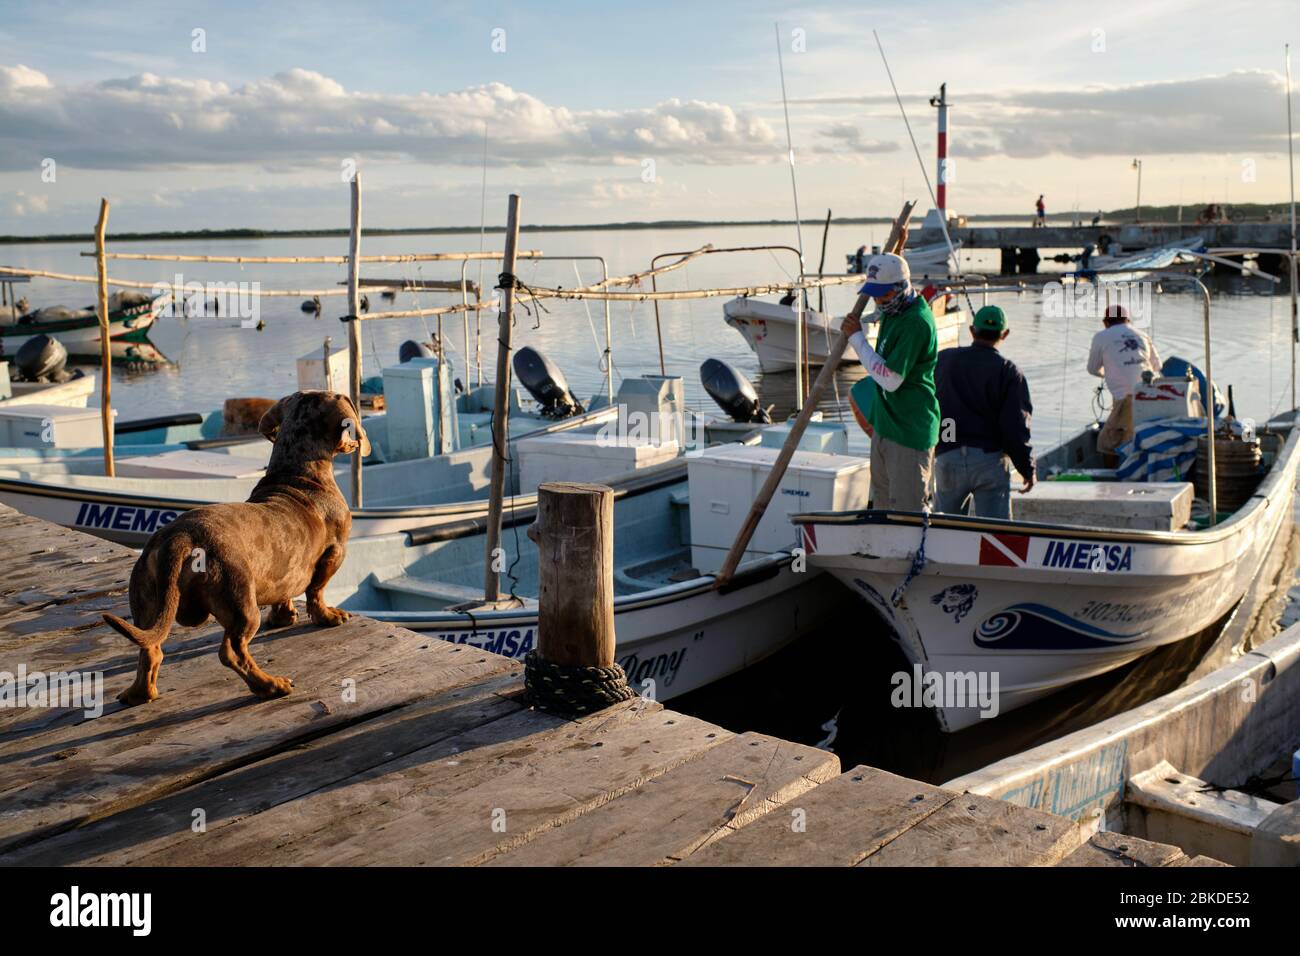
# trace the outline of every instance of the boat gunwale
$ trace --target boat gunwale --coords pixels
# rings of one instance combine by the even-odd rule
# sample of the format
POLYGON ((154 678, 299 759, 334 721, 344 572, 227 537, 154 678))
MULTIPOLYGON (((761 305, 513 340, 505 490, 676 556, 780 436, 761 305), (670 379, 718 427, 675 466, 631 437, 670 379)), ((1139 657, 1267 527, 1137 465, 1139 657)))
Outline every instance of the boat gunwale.
POLYGON ((809 512, 791 515, 790 520, 796 525, 822 525, 853 526, 876 525, 919 527, 926 523, 932 529, 1019 534, 1029 537, 1043 537, 1185 546, 1217 543, 1237 534, 1265 508, 1276 493, 1283 473, 1293 465, 1300 442, 1300 427, 1292 427, 1285 443, 1254 495, 1226 520, 1211 528, 1194 531, 1167 531, 1132 529, 1109 529, 1100 527, 1033 522, 953 514, 931 514, 927 517, 921 513, 883 509, 809 512))

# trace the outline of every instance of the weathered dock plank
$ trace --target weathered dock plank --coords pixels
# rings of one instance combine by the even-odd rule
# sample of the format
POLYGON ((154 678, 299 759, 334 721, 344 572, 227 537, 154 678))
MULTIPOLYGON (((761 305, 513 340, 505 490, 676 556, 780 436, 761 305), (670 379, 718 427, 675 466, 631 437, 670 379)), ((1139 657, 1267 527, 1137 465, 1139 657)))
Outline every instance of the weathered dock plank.
POLYGON ((760 734, 745 733, 566 824, 546 830, 528 842, 492 859, 488 865, 527 866, 605 865, 628 866, 668 865, 684 859, 707 843, 726 836, 839 774, 839 761, 834 754, 760 734))
POLYGON ((681 865, 855 866, 948 804, 960 795, 869 767, 859 766, 805 793, 778 812, 768 814, 740 830, 695 852, 681 865))
POLYGON ((1110 831, 1098 831, 1087 842, 1063 859, 1058 865, 1070 867, 1113 867, 1146 868, 1180 865, 1188 859, 1180 848, 1110 831))

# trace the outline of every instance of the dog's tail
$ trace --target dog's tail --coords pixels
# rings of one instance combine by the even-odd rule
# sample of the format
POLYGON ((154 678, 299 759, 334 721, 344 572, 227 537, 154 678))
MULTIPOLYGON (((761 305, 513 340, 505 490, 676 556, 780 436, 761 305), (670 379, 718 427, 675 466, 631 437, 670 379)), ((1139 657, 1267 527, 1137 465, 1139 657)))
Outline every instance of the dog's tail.
MULTIPOLYGON (((158 646, 166 639, 175 620, 180 600, 179 576, 183 563, 190 555, 190 543, 187 537, 179 534, 168 541, 157 558, 154 573, 148 575, 152 584, 162 589, 162 603, 152 624, 144 620, 139 621, 144 627, 129 622, 115 615, 106 613, 102 615, 105 622, 142 649, 158 646)), ((134 591, 136 572, 146 566, 152 555, 144 555, 131 576, 134 591)))

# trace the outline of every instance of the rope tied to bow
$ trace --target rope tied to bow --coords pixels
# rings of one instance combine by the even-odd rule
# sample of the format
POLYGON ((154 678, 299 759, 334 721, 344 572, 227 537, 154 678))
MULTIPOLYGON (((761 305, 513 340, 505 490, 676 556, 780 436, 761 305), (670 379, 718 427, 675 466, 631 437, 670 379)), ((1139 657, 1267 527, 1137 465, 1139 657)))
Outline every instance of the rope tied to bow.
POLYGON ((890 601, 891 607, 897 607, 911 582, 922 572, 926 564, 926 541, 930 524, 930 514, 929 510, 922 510, 922 531, 920 543, 917 551, 914 555, 908 571, 904 579, 891 595, 890 601))
POLYGON ((539 709, 565 716, 578 716, 594 712, 637 696, 628 684, 623 668, 616 663, 609 667, 562 665, 543 659, 534 648, 525 657, 525 685, 530 701, 539 709))

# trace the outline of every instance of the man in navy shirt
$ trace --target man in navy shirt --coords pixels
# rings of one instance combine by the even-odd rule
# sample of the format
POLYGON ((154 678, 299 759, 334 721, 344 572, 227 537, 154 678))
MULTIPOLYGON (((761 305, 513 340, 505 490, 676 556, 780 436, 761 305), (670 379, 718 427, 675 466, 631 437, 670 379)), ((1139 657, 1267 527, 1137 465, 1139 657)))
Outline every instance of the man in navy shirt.
POLYGON ((934 469, 936 484, 936 512, 966 513, 968 500, 973 499, 974 514, 982 517, 1011 518, 1009 462, 1026 482, 1020 492, 1028 492, 1035 483, 1035 466, 1030 439, 1031 404, 1027 383, 1015 364, 1001 355, 998 346, 1009 335, 1005 313, 998 306, 985 306, 977 312, 970 330, 974 341, 971 346, 942 350, 938 356, 936 381, 941 420, 934 469))

